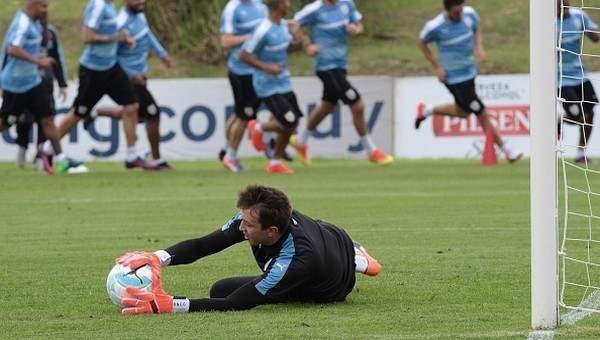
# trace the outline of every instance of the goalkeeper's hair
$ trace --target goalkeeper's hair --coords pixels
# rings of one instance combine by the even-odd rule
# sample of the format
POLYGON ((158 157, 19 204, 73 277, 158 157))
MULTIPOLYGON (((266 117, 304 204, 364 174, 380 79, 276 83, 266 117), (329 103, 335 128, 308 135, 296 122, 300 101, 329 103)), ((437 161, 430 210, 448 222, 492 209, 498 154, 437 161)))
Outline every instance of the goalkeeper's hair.
POLYGON ((443 1, 445 10, 450 10, 453 6, 462 5, 464 4, 464 0, 445 0, 443 1))
POLYGON ((285 193, 275 188, 257 184, 252 184, 240 191, 238 196, 237 205, 238 209, 248 209, 252 215, 257 217, 261 225, 262 229, 266 229, 272 226, 278 227, 280 233, 287 232, 291 219, 292 209, 291 204, 285 193))

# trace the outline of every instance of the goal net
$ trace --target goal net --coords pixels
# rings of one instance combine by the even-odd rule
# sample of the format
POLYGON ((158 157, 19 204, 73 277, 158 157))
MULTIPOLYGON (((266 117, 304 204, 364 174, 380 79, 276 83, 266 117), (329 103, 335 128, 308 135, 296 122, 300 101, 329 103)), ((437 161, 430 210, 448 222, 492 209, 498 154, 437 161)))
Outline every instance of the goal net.
POLYGON ((597 99, 593 96, 592 87, 600 96, 600 73, 594 73, 600 70, 600 44, 596 44, 600 38, 600 0, 558 0, 557 5, 556 36, 558 87, 556 102, 558 114, 558 137, 557 141, 558 169, 558 222, 559 226, 558 289, 558 303, 563 310, 562 323, 569 323, 570 312, 600 312, 600 135, 600 125, 594 125, 593 112, 597 99))

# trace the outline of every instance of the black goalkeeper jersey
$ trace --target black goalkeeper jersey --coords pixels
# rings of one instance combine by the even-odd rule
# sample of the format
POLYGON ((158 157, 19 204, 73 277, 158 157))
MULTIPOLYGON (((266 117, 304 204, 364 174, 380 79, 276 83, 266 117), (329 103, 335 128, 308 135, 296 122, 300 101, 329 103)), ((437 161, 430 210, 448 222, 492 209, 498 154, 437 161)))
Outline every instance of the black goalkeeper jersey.
MULTIPOLYGON (((343 301, 355 285, 355 256, 353 242, 345 231, 329 223, 311 218, 294 209, 288 230, 277 243, 271 246, 260 245, 252 246, 254 257, 263 274, 254 278, 225 298, 190 299, 190 311, 207 310, 235 310, 248 309, 264 303, 292 301, 303 301, 322 302, 343 301)), ((187 264, 246 240, 239 228, 242 217, 238 214, 226 223, 221 229, 201 238, 187 240, 165 249, 172 257, 170 265, 187 264)))

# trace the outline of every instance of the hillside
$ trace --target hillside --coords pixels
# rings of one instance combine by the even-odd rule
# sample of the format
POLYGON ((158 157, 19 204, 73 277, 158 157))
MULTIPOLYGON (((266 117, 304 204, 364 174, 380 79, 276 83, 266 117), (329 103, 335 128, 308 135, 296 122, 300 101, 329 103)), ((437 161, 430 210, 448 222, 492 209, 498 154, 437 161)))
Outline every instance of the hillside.
MULTIPOLYGON (((416 46, 418 34, 425 22, 442 10, 441 0, 410 1, 406 0, 354 0, 364 16, 365 34, 353 39, 349 73, 365 75, 391 75, 398 76, 431 74, 427 63, 416 46)), ((156 33, 166 44, 175 62, 175 67, 168 71, 153 58, 151 62, 151 77, 220 77, 226 74, 224 57, 214 58, 216 62, 206 60, 203 56, 206 51, 221 53, 215 45, 215 37, 206 33, 218 23, 219 12, 226 0, 214 0, 187 5, 194 9, 192 14, 184 8, 190 0, 180 0, 176 3, 168 0, 149 2, 148 17, 155 26, 160 27, 156 33), (188 17, 173 17, 175 7, 179 7, 179 13, 188 17), (160 20, 177 23, 175 25, 161 23, 160 20)), ((487 63, 480 65, 480 73, 527 73, 529 67, 528 32, 528 1, 510 1, 510 6, 503 0, 472 1, 481 16, 484 43, 489 59, 487 63)), ((51 2, 51 21, 59 29, 68 61, 69 74, 71 78, 76 75, 77 61, 83 47, 80 36, 82 16, 87 0, 61 0, 51 2)), ((0 32, 3 36, 16 10, 23 4, 23 0, 3 0, 3 9, 0 14, 0 32)), ((294 75, 312 75, 310 58, 301 53, 292 57, 290 64, 294 75)), ((122 1, 116 0, 115 4, 120 8, 122 1)), ((297 9, 301 2, 293 1, 297 9)))

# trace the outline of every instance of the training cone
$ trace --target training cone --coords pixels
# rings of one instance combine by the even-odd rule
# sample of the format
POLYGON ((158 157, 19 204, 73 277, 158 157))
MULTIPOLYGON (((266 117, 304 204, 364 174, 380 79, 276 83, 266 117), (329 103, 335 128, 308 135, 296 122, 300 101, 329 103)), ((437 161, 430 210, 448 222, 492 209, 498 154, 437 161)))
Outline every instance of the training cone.
POLYGON ((485 143, 482 156, 482 165, 497 165, 498 161, 495 148, 495 144, 494 139, 491 128, 488 128, 486 131, 485 143))

